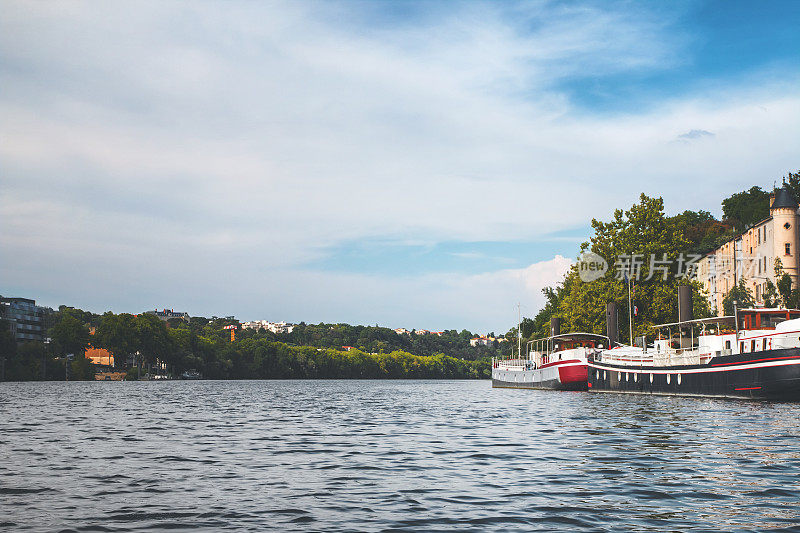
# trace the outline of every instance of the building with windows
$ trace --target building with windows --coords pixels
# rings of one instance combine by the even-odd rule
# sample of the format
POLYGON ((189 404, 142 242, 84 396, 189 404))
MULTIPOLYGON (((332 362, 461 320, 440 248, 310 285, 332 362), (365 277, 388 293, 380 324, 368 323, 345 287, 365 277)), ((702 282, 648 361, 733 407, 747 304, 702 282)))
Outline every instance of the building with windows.
POLYGON ((270 331, 276 334, 287 334, 292 332, 295 326, 295 325, 284 321, 275 323, 265 320, 257 320, 255 321, 245 322, 241 323, 241 328, 244 329, 255 329, 253 330, 263 329, 270 331))
POLYGON ((145 311, 145 314, 152 314, 156 316, 163 321, 175 318, 183 320, 188 322, 191 318, 187 312, 175 312, 174 309, 164 309, 160 310, 145 311))
POLYGON ((775 273, 776 260, 779 260, 782 271, 790 276, 794 287, 798 284, 798 250, 800 250, 800 214, 798 214, 798 202, 786 185, 770 194, 770 216, 747 229, 739 236, 725 243, 698 261, 697 277, 708 293, 711 305, 718 315, 723 315, 723 299, 738 281, 743 280, 754 296, 757 306, 764 306, 767 281, 777 284, 777 277, 775 273))
POLYGON ((47 328, 47 320, 53 309, 35 305, 35 300, 24 298, 10 298, 0 297, 0 317, 9 322, 10 329, 18 342, 34 341, 41 342, 45 340, 47 328))
POLYGON ((470 345, 474 347, 480 345, 491 346, 495 342, 505 342, 508 340, 502 337, 480 336, 470 339, 470 345))

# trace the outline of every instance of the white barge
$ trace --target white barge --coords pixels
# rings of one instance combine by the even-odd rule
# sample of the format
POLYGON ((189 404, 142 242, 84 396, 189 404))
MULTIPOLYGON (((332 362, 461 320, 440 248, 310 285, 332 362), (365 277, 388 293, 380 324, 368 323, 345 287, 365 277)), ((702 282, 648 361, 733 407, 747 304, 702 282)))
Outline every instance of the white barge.
POLYGON ((492 387, 563 390, 587 390, 587 372, 589 356, 609 346, 607 337, 588 333, 570 333, 556 335, 528 342, 527 358, 514 358, 510 359, 492 358, 492 387))

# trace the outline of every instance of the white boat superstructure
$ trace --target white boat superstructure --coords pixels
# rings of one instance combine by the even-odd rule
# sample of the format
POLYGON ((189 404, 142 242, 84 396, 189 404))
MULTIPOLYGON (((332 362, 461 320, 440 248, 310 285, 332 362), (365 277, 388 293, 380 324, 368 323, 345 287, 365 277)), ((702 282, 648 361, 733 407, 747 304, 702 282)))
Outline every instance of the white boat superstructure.
POLYGON ((527 358, 512 358, 508 359, 494 358, 492 362, 492 374, 493 386, 500 387, 569 390, 587 390, 587 361, 589 356, 608 346, 608 337, 587 333, 568 333, 527 342, 527 358))
POLYGON ((596 353, 593 360, 638 367, 643 364, 658 366, 691 365, 706 364, 716 357, 743 354, 768 350, 800 347, 800 317, 797 312, 784 310, 745 309, 740 312, 740 327, 737 331, 734 316, 716 317, 655 326, 661 331, 651 346, 632 346, 623 345, 596 353), (699 334, 694 336, 696 326, 700 328, 699 334))

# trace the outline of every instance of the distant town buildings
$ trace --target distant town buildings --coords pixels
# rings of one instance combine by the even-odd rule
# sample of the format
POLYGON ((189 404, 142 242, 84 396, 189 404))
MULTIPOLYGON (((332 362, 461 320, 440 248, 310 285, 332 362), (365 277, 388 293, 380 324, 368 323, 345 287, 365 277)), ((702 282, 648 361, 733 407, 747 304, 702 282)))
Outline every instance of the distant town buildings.
POLYGON ((9 327, 17 342, 33 341, 44 342, 46 331, 48 326, 47 319, 53 313, 52 309, 35 305, 35 300, 31 299, 14 297, 8 298, 0 297, 0 317, 9 322, 9 327))
POLYGON ((433 335, 442 336, 444 332, 442 331, 431 331, 423 329, 419 330, 408 330, 405 328, 397 328, 393 330, 399 335, 406 334, 411 335, 409 334, 424 335, 433 335))
POLYGON ((480 336, 470 339, 470 345, 474 347, 480 345, 484 345, 488 346, 493 344, 495 342, 505 342, 508 340, 502 337, 480 336))
POLYGON ((242 329, 252 329, 257 330, 262 328, 276 334, 287 334, 292 332, 295 326, 294 324, 283 322, 272 322, 265 320, 256 320, 258 321, 253 321, 241 323, 242 329))
POLYGON ((724 314, 723 299, 738 281, 743 281, 753 294, 757 306, 763 306, 765 302, 764 296, 768 280, 777 285, 775 270, 776 259, 780 260, 783 271, 791 277, 793 287, 798 287, 798 253, 800 249, 800 214, 798 214, 798 203, 786 185, 774 191, 770 195, 770 216, 749 228, 740 236, 725 243, 699 260, 697 264, 697 278, 708 293, 712 309, 720 316, 724 314))
POLYGON ((188 322, 191 318, 187 312, 175 312, 174 309, 164 309, 159 311, 160 310, 145 311, 145 314, 151 314, 156 316, 160 319, 164 321, 175 318, 184 320, 188 322))

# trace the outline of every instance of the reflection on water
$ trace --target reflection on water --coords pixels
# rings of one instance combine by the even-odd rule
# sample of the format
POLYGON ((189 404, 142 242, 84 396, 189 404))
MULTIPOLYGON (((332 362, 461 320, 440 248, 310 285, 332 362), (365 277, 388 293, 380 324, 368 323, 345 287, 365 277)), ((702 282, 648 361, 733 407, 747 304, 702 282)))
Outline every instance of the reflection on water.
POLYGON ((255 381, 251 382, 53 383, 0 383, 0 527, 27 530, 121 531, 196 528, 331 530, 579 530, 616 529, 720 530, 798 527, 800 405, 643 396, 492 389, 487 381, 255 381))

